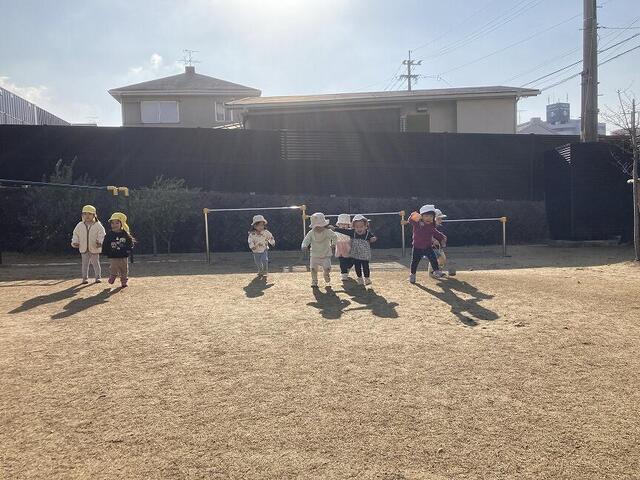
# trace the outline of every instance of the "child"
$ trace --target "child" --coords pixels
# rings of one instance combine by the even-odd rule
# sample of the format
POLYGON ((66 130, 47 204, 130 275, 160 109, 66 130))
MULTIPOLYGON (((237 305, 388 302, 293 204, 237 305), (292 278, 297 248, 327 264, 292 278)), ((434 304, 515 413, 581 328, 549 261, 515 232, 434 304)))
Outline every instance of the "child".
POLYGON ((253 253, 255 263, 258 268, 258 277, 260 278, 264 277, 266 279, 268 272, 268 254, 269 246, 275 246, 275 240, 272 234, 266 229, 267 221, 262 215, 255 215, 253 218, 251 228, 249 232, 248 241, 249 247, 253 253))
MULTIPOLYGON (((433 243, 433 247, 440 269, 444 270, 447 262, 447 258, 443 248, 438 240, 434 239, 433 243)), ((435 223, 438 230, 442 232, 440 228, 444 221, 448 217, 439 209, 435 209, 435 223)), ((457 271, 453 268, 449 268, 447 272, 449 276, 455 276, 457 271)), ((429 273, 433 273, 433 269, 430 262, 428 269, 429 273)))
MULTIPOLYGON (((349 269, 354 266, 353 260, 350 256, 351 244, 351 237, 340 233, 338 233, 336 242, 335 255, 339 259, 341 274, 341 280, 344 281, 349 279, 349 269)), ((351 219, 349 214, 339 214, 337 220, 336 227, 343 229, 349 229, 351 226, 351 219)))
POLYGON ((323 213, 318 212, 310 216, 310 225, 311 229, 305 237, 301 245, 302 251, 311 246, 310 265, 312 280, 311 287, 318 288, 318 268, 321 267, 324 273, 324 279, 327 286, 329 286, 331 281, 330 276, 331 266, 332 246, 336 245, 337 236, 335 232, 327 228, 329 222, 323 213))
POLYGON ((419 212, 414 212, 410 215, 408 223, 412 224, 413 230, 413 245, 411 269, 411 273, 409 279, 410 283, 415 283, 417 268, 423 256, 426 256, 429 260, 433 270, 433 276, 438 279, 444 277, 444 273, 440 269, 433 247, 434 238, 437 239, 442 247, 446 247, 446 236, 437 230, 435 223, 436 210, 433 205, 424 205, 419 212))
POLYGON ((104 251, 109 259, 110 267, 110 276, 108 280, 108 284, 113 284, 118 276, 120 277, 122 289, 128 286, 128 258, 133 247, 134 240, 130 233, 126 215, 119 212, 112 214, 109 220, 111 227, 111 231, 106 234, 104 241, 104 251))
POLYGON ((371 285, 369 262, 371 258, 371 250, 370 243, 376 242, 377 238, 369 229, 369 220, 362 215, 359 214, 354 216, 352 223, 352 229, 335 228, 335 232, 351 237, 351 250, 350 255, 353 260, 357 277, 358 284, 363 285, 371 285))
POLYGON ((73 231, 72 236, 71 246, 80 250, 82 261, 82 284, 88 284, 89 266, 92 264, 95 276, 95 283, 101 283, 101 277, 100 254, 102 251, 102 246, 105 236, 105 230, 102 224, 98 221, 95 207, 91 205, 85 205, 82 209, 82 220, 76 226, 73 231))

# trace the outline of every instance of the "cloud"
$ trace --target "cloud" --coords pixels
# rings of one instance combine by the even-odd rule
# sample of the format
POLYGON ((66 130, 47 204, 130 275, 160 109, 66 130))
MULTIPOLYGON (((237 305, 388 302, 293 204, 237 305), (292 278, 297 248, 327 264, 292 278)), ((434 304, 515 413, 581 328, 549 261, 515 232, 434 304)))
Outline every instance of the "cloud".
POLYGON ((48 93, 49 88, 43 85, 37 86, 20 86, 10 81, 10 77, 4 76, 0 76, 0 86, 25 99, 43 108, 52 101, 48 93))
POLYGON ((120 79, 123 84, 137 83, 162 77, 176 74, 182 71, 182 65, 177 61, 169 64, 165 64, 163 57, 154 51, 146 61, 139 65, 129 67, 127 74, 120 79))

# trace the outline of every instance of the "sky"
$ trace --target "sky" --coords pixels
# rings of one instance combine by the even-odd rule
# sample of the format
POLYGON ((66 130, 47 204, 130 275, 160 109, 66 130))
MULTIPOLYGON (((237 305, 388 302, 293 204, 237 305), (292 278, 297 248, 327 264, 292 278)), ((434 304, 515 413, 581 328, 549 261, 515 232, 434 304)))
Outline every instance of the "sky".
MULTIPOLYGON (((543 79, 537 79, 581 59, 582 33, 582 0, 223 0, 0 0, 0 84, 68 121, 75 123, 95 122, 105 126, 121 125, 120 105, 106 90, 183 72, 183 49, 195 49, 196 72, 261 89, 263 96, 405 89, 407 85, 395 79, 410 49, 414 59, 423 61, 414 73, 422 75, 414 89, 498 85, 545 88, 582 70, 580 63, 543 79)), ((640 9, 636 0, 598 0, 599 48, 601 62, 640 44, 640 9), (633 39, 615 44, 637 34, 633 39)), ((616 106, 618 90, 640 93, 640 48, 599 67, 600 110, 616 106)), ((545 105, 550 102, 570 100, 573 119, 580 115, 580 77, 544 90, 538 97, 519 101, 518 120, 545 116, 545 105)))

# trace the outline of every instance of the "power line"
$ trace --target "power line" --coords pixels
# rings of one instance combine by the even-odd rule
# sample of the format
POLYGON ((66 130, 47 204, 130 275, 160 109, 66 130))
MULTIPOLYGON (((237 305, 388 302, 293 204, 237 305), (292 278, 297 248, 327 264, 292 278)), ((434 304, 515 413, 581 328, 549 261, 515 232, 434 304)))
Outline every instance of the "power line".
MULTIPOLYGON (((559 85, 579 76, 583 73, 579 72, 572 75, 550 85, 544 86, 546 87, 539 88, 540 91, 544 91, 559 85)), ((636 46, 631 48, 614 56, 609 58, 604 61, 599 63, 597 67, 604 65, 609 62, 640 48, 640 44, 636 46)))
POLYGON ((488 54, 448 70, 440 73, 442 74, 446 74, 476 63, 490 57, 503 52, 509 49, 519 45, 528 41, 540 35, 556 28, 575 19, 576 18, 581 16, 581 14, 577 14, 573 16, 547 28, 536 32, 527 37, 497 50, 488 54))

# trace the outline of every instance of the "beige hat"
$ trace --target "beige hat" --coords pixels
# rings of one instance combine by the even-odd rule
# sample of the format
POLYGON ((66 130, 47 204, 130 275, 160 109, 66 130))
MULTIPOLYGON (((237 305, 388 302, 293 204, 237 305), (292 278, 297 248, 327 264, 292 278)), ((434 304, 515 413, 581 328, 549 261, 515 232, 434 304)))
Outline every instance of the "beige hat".
POLYGON ((313 214, 312 214, 310 218, 310 226, 311 228, 320 227, 324 227, 328 225, 329 224, 329 220, 327 220, 324 214, 325 213, 318 212, 313 214))
POLYGON ((336 224, 351 224, 351 219, 349 214, 339 214, 337 220, 336 224))
POLYGON ((363 221, 367 222, 370 220, 360 214, 358 214, 353 217, 352 224, 356 222, 357 221, 363 221))
POLYGON ((435 214, 436 218, 447 218, 447 215, 443 214, 441 210, 439 209, 435 209, 435 214))
POLYGON ((431 213, 436 213, 436 209, 434 205, 428 204, 422 206, 419 211, 420 214, 431 213))
POLYGON ((263 222, 265 223, 265 225, 268 223, 264 216, 260 215, 255 215, 254 217, 253 215, 252 226, 256 224, 256 223, 263 222))

